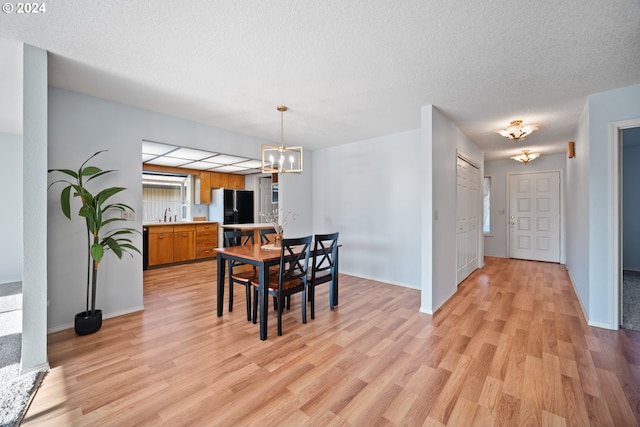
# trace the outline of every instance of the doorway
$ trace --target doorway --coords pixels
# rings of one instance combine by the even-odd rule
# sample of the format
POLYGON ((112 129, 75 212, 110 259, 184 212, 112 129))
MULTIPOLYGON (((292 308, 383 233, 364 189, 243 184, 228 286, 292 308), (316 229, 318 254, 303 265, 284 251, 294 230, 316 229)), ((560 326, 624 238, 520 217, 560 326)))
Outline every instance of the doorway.
POLYGON ((621 319, 622 327, 640 332, 640 224, 637 220, 640 210, 640 189, 637 185, 640 180, 640 171, 637 167, 640 157, 640 127, 621 129, 620 134, 621 157, 620 161, 621 171, 620 191, 621 213, 620 235, 621 239, 621 276, 620 297, 622 314, 621 319))
POLYGON ((478 266, 480 222, 480 191, 479 187, 480 177, 480 169, 463 158, 457 157, 457 190, 456 195, 457 199, 456 208, 457 214, 456 219, 457 285, 471 274, 478 266))
POLYGON ((521 259, 560 263, 560 171, 550 171, 509 175, 508 183, 509 187, 509 257, 521 259))

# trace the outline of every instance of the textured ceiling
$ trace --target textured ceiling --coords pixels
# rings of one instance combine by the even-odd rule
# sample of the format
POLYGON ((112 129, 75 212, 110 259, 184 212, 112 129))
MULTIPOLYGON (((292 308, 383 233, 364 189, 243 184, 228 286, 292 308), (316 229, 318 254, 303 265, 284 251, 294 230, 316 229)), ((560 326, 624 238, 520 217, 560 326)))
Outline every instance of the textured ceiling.
POLYGON ((50 84, 275 141, 280 140, 278 104, 291 108, 285 115, 285 143, 315 149, 420 128, 420 107, 433 103, 466 135, 486 151, 486 158, 506 157, 522 149, 494 132, 514 119, 538 123, 541 129, 526 140, 527 146, 543 152, 563 151, 572 136, 588 94, 640 83, 640 3, 636 0, 548 0, 538 1, 488 0, 477 2, 457 0, 383 0, 165 1, 114 0, 107 2, 65 1, 48 2, 45 14, 35 15, 0 14, 0 38, 22 41, 50 51, 50 84))

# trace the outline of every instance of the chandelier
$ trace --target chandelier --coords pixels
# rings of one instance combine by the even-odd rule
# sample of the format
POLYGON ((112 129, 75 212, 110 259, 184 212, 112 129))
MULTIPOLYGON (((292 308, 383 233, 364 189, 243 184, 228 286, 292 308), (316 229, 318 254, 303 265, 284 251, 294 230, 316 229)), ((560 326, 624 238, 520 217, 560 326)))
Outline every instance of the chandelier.
POLYGON ((289 108, 285 106, 278 106, 277 109, 281 115, 281 146, 277 146, 262 144, 262 163, 261 167, 263 173, 301 173, 303 169, 303 149, 301 146, 295 147, 284 147, 284 134, 283 117, 284 113, 289 108))
POLYGON ((529 162, 539 157, 541 153, 531 153, 530 150, 522 150, 522 154, 510 157, 510 159, 512 159, 520 162, 526 165, 529 162))
POLYGON ((531 124, 523 125, 521 120, 513 120, 507 128, 497 131, 500 134, 505 137, 513 140, 516 142, 523 140, 534 131, 539 129, 536 124, 531 124))

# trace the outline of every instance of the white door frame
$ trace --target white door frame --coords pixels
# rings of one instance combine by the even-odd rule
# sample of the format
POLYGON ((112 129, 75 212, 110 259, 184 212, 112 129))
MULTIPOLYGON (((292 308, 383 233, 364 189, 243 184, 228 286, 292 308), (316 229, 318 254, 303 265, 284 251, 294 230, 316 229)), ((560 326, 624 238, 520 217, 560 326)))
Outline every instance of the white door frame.
MULTIPOLYGON (((560 264, 565 264, 566 262, 565 256, 566 248, 564 247, 565 225, 565 205, 564 182, 564 171, 560 169, 549 169, 547 170, 539 170, 516 172, 508 172, 506 178, 506 206, 510 206, 510 177, 513 175, 519 175, 537 173, 558 172, 560 181, 559 203, 560 226, 559 245, 560 255, 559 253, 560 264)), ((509 219, 508 217, 505 225, 506 229, 506 248, 507 258, 510 258, 510 243, 511 237, 510 232, 509 219)))
POLYGON ((610 284, 611 293, 611 311, 612 315, 611 326, 618 330, 622 321, 620 284, 622 279, 622 250, 621 246, 622 242, 621 233, 622 233, 621 206, 622 201, 621 192, 621 175, 622 171, 621 164, 622 142, 621 137, 621 130, 629 128, 640 127, 640 118, 636 118, 628 120, 618 121, 610 123, 610 157, 611 161, 610 168, 611 173, 610 180, 611 184, 610 199, 610 216, 611 220, 610 227, 610 241, 612 257, 610 284))

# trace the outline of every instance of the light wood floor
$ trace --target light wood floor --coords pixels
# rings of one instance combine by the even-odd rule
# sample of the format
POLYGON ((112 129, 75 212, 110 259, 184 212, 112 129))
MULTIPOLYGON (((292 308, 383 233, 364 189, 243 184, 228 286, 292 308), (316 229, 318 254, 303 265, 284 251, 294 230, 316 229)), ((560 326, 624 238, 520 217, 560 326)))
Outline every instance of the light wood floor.
POLYGON ((215 316, 215 262, 209 262, 145 271, 145 311, 105 321, 102 330, 92 336, 76 337, 71 330, 49 336, 49 360, 52 368, 32 404, 22 425, 121 426, 305 426, 637 426, 640 420, 640 333, 628 331, 609 331, 586 326, 566 272, 557 264, 486 258, 486 266, 461 284, 458 292, 434 317, 419 313, 420 291, 342 275, 339 306, 330 313, 326 290, 319 291, 316 318, 304 326, 300 319, 300 297, 295 297, 291 312, 284 314, 283 336, 277 338, 275 314, 270 312, 269 340, 259 341, 258 326, 246 321, 243 291, 237 286, 234 312, 219 318, 215 316))

